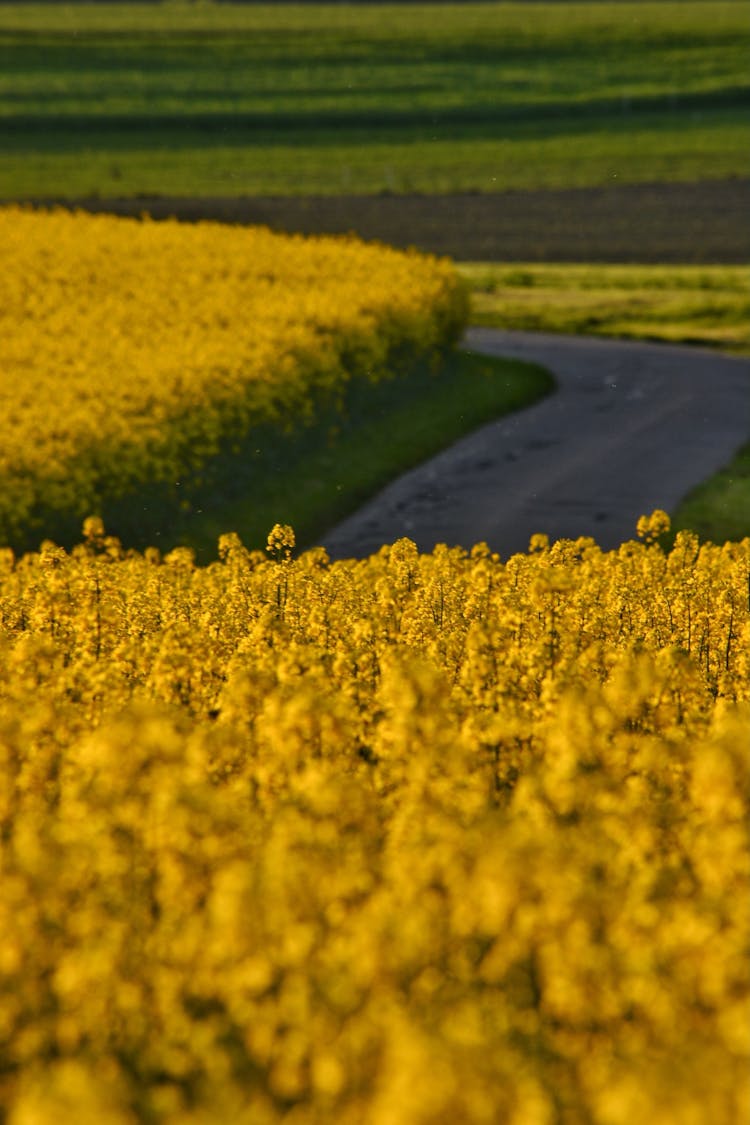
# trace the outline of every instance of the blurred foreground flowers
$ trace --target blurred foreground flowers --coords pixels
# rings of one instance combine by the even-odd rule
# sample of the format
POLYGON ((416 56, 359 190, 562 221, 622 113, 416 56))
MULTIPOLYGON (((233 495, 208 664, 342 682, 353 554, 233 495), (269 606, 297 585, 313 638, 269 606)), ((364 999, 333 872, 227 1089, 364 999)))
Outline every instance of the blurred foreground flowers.
MULTIPOLYGON (((221 537, 219 563, 196 569, 189 551, 127 553, 92 519, 83 544, 69 555, 48 542, 35 556, 0 555, 0 1044, 0 1099, 11 1125, 174 1123, 452 1125, 456 1123, 734 1125, 750 1111, 750 879, 748 846, 750 646, 750 543, 702 546, 682 532, 669 554, 649 541, 604 554, 592 540, 563 541, 502 562, 484 546, 420 554, 404 539, 363 561, 330 563, 320 548, 294 559, 291 528, 273 528, 267 552, 248 552, 234 534, 221 537)), ((647 540, 664 528, 658 514, 640 528, 647 540)))

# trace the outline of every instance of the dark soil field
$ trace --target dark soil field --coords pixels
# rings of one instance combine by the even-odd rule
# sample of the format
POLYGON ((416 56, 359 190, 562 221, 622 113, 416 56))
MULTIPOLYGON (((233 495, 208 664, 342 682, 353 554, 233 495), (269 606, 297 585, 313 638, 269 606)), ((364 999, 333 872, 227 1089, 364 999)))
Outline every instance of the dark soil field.
POLYGON ((549 261, 665 263, 746 263, 750 258, 750 179, 734 179, 681 184, 661 183, 556 190, 510 191, 488 194, 398 195, 214 198, 159 198, 36 200, 38 206, 54 205, 125 215, 149 215, 157 220, 172 216, 189 221, 208 219, 237 224, 263 224, 274 229, 308 234, 353 232, 362 237, 449 256, 466 261, 549 261))

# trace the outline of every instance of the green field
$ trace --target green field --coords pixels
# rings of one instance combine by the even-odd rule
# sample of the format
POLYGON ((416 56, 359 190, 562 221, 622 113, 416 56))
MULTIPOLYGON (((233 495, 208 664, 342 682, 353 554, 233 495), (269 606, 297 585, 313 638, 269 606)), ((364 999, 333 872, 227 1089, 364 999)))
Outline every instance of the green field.
POLYGON ((187 196, 319 193, 442 192, 726 178, 750 173, 748 134, 750 21, 745 0, 685 0, 681 2, 623 2, 412 5, 0 4, 0 197, 161 194, 187 196))
POLYGON ((470 286, 472 301, 471 323, 501 328, 596 335, 697 344, 750 354, 750 270, 740 266, 700 266, 461 263, 458 268, 470 286))

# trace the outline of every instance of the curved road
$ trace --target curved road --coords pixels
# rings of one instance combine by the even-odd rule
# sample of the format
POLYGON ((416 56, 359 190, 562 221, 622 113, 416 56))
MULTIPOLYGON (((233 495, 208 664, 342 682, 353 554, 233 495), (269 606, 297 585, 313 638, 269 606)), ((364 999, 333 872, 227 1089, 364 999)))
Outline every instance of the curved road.
POLYGON ((605 339, 472 328, 463 341, 468 350, 536 362, 554 373, 558 390, 537 404, 479 428, 436 456, 398 478, 321 540, 332 558, 363 557, 404 535, 414 540, 423 552, 439 543, 469 547, 482 540, 504 557, 527 549, 531 534, 545 532, 553 539, 592 535, 604 549, 634 537, 637 518, 659 507, 671 511, 690 490, 725 465, 750 436, 750 361, 698 348, 605 339))

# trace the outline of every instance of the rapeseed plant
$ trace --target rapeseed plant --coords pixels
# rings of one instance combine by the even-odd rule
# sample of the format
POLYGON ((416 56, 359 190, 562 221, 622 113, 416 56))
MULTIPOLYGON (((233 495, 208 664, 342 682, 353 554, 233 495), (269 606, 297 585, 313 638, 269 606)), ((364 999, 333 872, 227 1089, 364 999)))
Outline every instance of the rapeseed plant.
POLYGON ((0 555, 0 1103, 10 1125, 56 1125, 65 1115, 79 1122, 417 1125, 650 1122, 735 1125, 750 1109, 750 851, 748 841, 750 678, 749 541, 714 546, 683 533, 667 553, 655 541, 666 521, 656 512, 638 525, 648 538, 605 553, 591 540, 533 543, 533 550, 503 561, 481 544, 471 552, 443 547, 426 556, 404 539, 361 561, 330 562, 322 548, 294 557, 293 531, 275 526, 266 552, 246 550, 236 535, 222 536, 219 562, 197 568, 190 553, 126 552, 97 519, 86 522, 83 544, 68 554, 51 543, 24 557, 0 555))
POLYGON ((10 208, 0 208, 0 543, 27 542, 32 532, 43 533, 45 511, 85 515, 148 484, 173 489, 176 505, 216 454, 237 445, 255 426, 289 429, 309 421, 321 406, 339 402, 349 380, 384 380, 419 360, 432 360, 458 339, 468 315, 464 290, 449 262, 344 238, 303 238, 279 235, 262 228, 232 228, 213 223, 183 224, 10 208))

